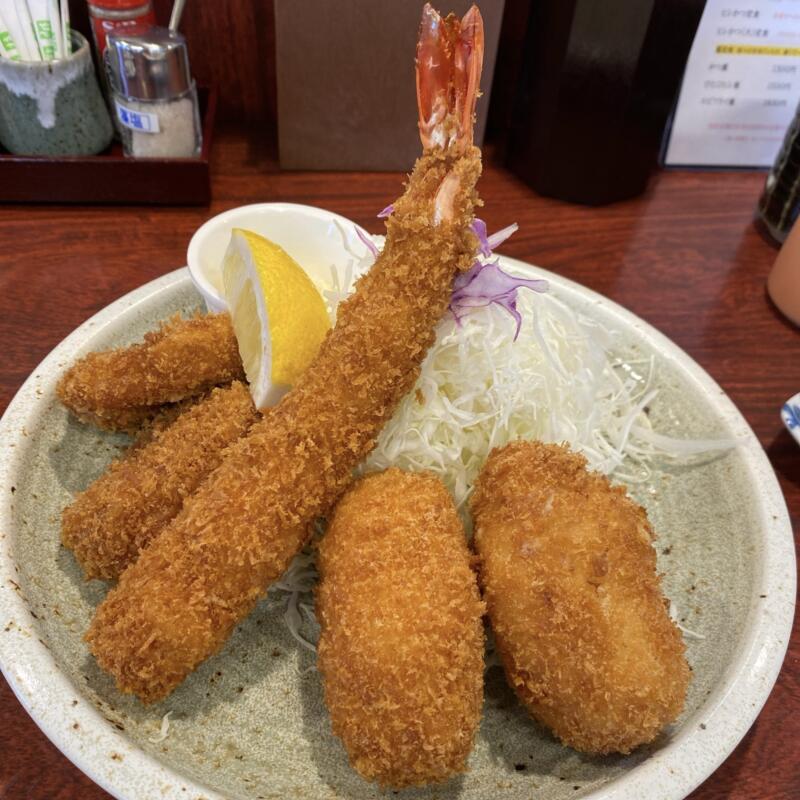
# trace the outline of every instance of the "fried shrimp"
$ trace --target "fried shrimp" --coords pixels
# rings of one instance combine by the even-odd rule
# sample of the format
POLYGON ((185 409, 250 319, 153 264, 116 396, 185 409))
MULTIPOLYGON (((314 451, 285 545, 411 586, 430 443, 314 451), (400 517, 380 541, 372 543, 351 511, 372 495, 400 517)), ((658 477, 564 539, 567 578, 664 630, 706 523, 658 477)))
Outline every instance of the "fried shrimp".
POLYGON ((243 378, 244 374, 230 318, 227 314, 215 314, 182 319, 176 316, 156 331, 146 334, 142 343, 109 351, 90 353, 72 366, 58 383, 57 392, 62 403, 78 417, 107 429, 129 431, 153 416, 161 406, 201 394, 212 387, 243 378))
POLYGON ((654 536, 644 510, 628 498, 622 487, 612 487, 604 476, 587 471, 585 459, 563 447, 535 442, 515 442, 493 452, 480 475, 471 504, 475 522, 475 545, 481 561, 480 575, 489 616, 508 681, 530 713, 572 748, 593 754, 626 753, 651 740, 682 711, 690 676, 681 635, 668 615, 651 542, 654 536))
POLYGON ((192 494, 205 477, 222 462, 225 448, 243 435, 257 417, 248 389, 243 383, 235 382, 230 387, 217 389, 183 413, 165 429, 155 432, 150 440, 136 447, 115 463, 65 509, 62 515, 61 532, 62 543, 73 551, 88 578, 116 579, 140 552, 180 510, 185 499, 192 494))
POLYGON ((342 740, 353 766, 364 778, 397 788, 443 781, 464 770, 480 718, 483 699, 483 608, 463 529, 451 497, 439 479, 430 473, 411 474, 393 469, 361 479, 337 505, 333 519, 319 546, 316 610, 321 627, 317 659, 334 731, 342 740))
POLYGON ((98 608, 86 638, 99 665, 114 677, 119 688, 151 703, 168 695, 197 665, 221 648, 236 624, 245 617, 306 541, 310 523, 327 514, 351 480, 352 470, 374 446, 377 435, 416 380, 422 360, 435 339, 435 326, 446 311, 455 274, 472 264, 478 242, 471 229, 477 199, 475 185, 480 173, 480 151, 472 145, 472 121, 483 47, 482 22, 475 6, 461 23, 453 17, 432 27, 433 11, 426 6, 420 50, 438 43, 441 59, 418 59, 422 133, 436 143, 426 147, 388 221, 386 242, 371 271, 359 280, 354 295, 340 306, 336 326, 327 336, 314 360, 290 392, 229 451, 220 467, 204 482, 162 534, 145 549, 98 608))

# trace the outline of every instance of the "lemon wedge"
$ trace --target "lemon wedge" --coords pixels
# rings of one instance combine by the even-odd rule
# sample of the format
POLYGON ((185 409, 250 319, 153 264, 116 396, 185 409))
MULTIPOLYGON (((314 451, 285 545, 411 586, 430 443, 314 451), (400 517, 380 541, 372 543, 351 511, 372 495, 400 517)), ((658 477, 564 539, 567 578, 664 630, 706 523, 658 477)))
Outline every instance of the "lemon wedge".
POLYGON ((255 405, 259 410, 274 405, 310 364, 331 324, 323 299, 306 272, 277 244, 254 232, 235 228, 222 263, 224 292, 231 315, 241 357, 255 405))

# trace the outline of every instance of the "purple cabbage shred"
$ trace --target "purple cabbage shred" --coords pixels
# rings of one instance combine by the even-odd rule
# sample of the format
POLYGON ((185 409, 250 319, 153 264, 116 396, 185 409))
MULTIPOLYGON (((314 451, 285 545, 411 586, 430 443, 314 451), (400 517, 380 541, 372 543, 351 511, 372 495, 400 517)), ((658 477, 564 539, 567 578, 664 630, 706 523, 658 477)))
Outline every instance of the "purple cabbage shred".
POLYGON ((487 241, 490 250, 492 251, 498 247, 512 235, 517 231, 519 227, 517 223, 512 223, 512 224, 489 236, 487 241))
MULTIPOLYGON (((548 288, 547 280, 540 279, 525 279, 506 273, 500 268, 498 260, 484 261, 478 258, 469 270, 458 275, 454 282, 449 308, 457 323, 474 308, 485 307, 493 303, 507 311, 515 321, 516 325, 514 338, 515 342, 520 332, 522 318, 516 306, 518 288, 525 288, 538 292, 545 292, 548 288)), ((518 230, 518 225, 514 223, 489 236, 485 221, 476 217, 470 226, 479 241, 478 254, 484 259, 491 258, 494 250, 518 230)), ((377 258, 378 248, 357 228, 357 235, 377 258)), ((387 218, 394 212, 394 205, 390 204, 378 214, 378 218, 387 218)))
MULTIPOLYGON (((545 292, 548 288, 547 280, 540 279, 526 279, 511 275, 502 270, 497 259, 488 262, 477 259, 471 268, 456 277, 449 307, 459 325, 463 316, 469 313, 470 309, 487 306, 493 303, 497 304, 511 315, 516 324, 514 340, 518 338, 522 320, 516 306, 518 288, 527 288, 537 292, 545 292)), ((487 227, 484 221, 476 217, 471 226, 479 242, 478 252, 484 259, 492 256, 492 251, 518 230, 518 224, 514 223, 491 235, 487 235, 487 227)))
POLYGON ((538 292, 546 292, 548 287, 547 281, 542 279, 525 279, 503 272, 497 261, 485 262, 476 261, 470 269, 456 277, 449 307, 459 325, 461 318, 469 313, 470 309, 487 306, 494 303, 504 309, 514 318, 516 325, 514 340, 518 337, 522 320, 516 306, 516 293, 519 288, 526 288, 538 292))
POLYGON ((482 219, 475 217, 471 225, 471 229, 475 234, 479 241, 479 253, 483 256, 488 258, 493 254, 488 239, 486 223, 482 219))
POLYGON ((355 226, 355 230, 358 237, 365 245, 375 258, 377 258, 379 252, 377 247, 370 237, 362 232, 358 226, 355 226))

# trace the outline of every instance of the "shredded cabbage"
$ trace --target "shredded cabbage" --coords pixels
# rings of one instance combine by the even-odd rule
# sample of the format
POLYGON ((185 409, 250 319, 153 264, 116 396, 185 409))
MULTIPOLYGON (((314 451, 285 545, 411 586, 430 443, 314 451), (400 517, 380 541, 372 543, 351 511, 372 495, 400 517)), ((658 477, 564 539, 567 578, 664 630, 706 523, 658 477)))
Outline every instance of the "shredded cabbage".
POLYGON ((630 483, 646 480, 650 474, 649 460, 657 453, 685 455, 733 445, 729 440, 686 443, 652 432, 646 410, 655 398, 653 359, 622 360, 614 355, 616 335, 595 321, 577 313, 553 295, 519 291, 516 304, 523 321, 515 342, 515 322, 494 306, 476 309, 459 324, 449 317, 438 328, 435 343, 424 362, 418 382, 379 437, 376 447, 361 469, 365 472, 396 466, 411 470, 429 469, 443 478, 468 524, 465 506, 474 482, 491 449, 516 439, 536 439, 548 442, 565 442, 584 455, 592 468, 630 483))
POLYGON ((155 744, 164 741, 168 736, 170 725, 170 721, 169 719, 173 712, 169 711, 163 715, 160 726, 159 732, 153 737, 149 737, 149 741, 155 744))
POLYGON ((698 640, 703 640, 707 637, 705 635, 694 631, 682 625, 679 618, 679 612, 677 606, 674 601, 670 601, 668 612, 671 619, 679 630, 687 637, 698 640))
MULTIPOLYGON (((394 466, 409 470, 429 470, 439 475, 452 494, 469 532, 472 528, 466 506, 473 484, 491 449, 516 439, 536 439, 548 442, 565 442, 586 457, 590 467, 626 483, 646 481, 650 475, 650 461, 657 455, 683 458, 736 445, 732 440, 679 441, 652 430, 647 409, 656 398, 654 358, 621 358, 619 336, 594 320, 575 311, 551 293, 543 294, 518 290, 515 304, 522 321, 515 338, 516 320, 494 303, 473 308, 457 320, 451 313, 438 326, 435 342, 423 363, 417 383, 380 434, 375 449, 357 471, 361 474, 394 466)), ((312 550, 304 550, 273 589, 284 601, 284 619, 293 637, 310 650, 316 635, 310 592, 316 579, 312 550)), ((333 270, 333 290, 325 293, 332 313, 352 288, 353 279, 371 264, 371 256, 355 254, 343 273, 333 270)))
MULTIPOLYGON (((292 637, 303 647, 313 652, 316 648, 314 642, 318 636, 318 628, 313 606, 313 589, 317 581, 317 573, 315 565, 315 556, 313 545, 303 549, 293 560, 281 579, 270 586, 269 598, 283 607, 283 619, 292 637), (311 629, 307 638, 301 631, 311 629)), ((322 526, 319 522, 317 533, 321 533, 322 526)))

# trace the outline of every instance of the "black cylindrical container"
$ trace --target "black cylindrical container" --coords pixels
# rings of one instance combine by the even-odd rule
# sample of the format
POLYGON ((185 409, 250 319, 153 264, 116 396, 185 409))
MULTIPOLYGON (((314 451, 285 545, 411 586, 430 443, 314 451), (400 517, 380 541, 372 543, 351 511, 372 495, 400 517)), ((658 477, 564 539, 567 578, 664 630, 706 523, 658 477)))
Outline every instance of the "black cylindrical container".
POLYGON ((758 213, 761 223, 768 233, 776 242, 781 243, 785 240, 800 212, 800 104, 786 133, 783 144, 767 177, 764 189, 758 203, 758 213))
POLYGON ((688 55, 703 9, 704 0, 532 0, 522 77, 513 117, 507 164, 541 194, 595 206, 641 194, 658 157, 664 128, 675 101, 688 55))

